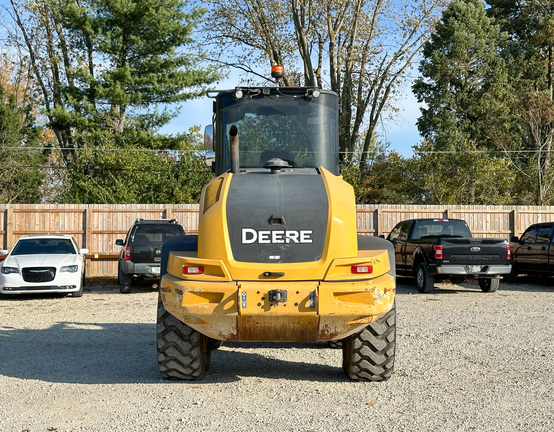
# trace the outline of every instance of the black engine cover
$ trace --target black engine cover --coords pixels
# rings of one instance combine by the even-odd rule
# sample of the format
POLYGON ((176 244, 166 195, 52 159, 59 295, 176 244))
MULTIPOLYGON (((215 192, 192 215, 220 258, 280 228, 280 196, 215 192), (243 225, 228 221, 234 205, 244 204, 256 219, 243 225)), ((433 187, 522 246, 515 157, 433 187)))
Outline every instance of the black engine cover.
POLYGON ((329 209, 327 194, 324 182, 317 170, 309 170, 281 171, 275 174, 270 171, 253 171, 233 175, 227 197, 226 212, 231 246, 234 258, 238 261, 264 263, 288 263, 316 261, 321 258, 325 244, 329 209))

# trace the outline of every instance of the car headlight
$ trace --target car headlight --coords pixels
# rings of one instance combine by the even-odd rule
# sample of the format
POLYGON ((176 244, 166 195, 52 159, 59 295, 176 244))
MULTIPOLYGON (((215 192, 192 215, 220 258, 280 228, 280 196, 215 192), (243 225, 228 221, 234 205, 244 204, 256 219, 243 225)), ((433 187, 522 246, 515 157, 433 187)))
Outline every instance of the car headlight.
POLYGON ((11 267, 3 266, 1 268, 1 272, 2 274, 19 273, 19 269, 15 267, 11 267))
POLYGON ((67 266, 64 266, 60 268, 60 272, 69 272, 73 273, 78 271, 78 265, 71 265, 67 266))

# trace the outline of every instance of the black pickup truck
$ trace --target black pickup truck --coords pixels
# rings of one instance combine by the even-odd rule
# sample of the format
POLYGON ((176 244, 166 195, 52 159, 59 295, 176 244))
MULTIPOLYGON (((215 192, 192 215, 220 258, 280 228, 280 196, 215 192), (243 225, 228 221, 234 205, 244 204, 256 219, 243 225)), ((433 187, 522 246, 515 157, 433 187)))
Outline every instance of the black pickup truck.
POLYGON ((498 290, 500 275, 510 273, 511 267, 510 246, 506 240, 493 238, 473 238, 465 221, 458 219, 413 219, 399 222, 387 237, 394 245, 397 274, 415 276, 418 290, 422 292, 429 292, 433 289, 435 278, 442 279, 447 278, 455 282, 459 282, 468 277, 477 278, 481 289, 485 292, 493 292, 498 290))
POLYGON ((521 238, 513 237, 510 244, 512 252, 512 268, 511 279, 515 280, 515 277, 519 274, 539 275, 548 276, 554 275, 554 246, 553 242, 554 238, 553 234, 554 226, 554 222, 546 222, 534 224, 528 227, 522 235, 521 238))

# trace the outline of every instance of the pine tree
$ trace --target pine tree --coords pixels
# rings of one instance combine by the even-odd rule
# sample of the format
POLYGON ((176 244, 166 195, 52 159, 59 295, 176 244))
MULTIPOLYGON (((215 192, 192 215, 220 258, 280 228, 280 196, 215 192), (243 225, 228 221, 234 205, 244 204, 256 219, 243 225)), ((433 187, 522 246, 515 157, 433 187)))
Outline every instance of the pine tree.
POLYGON ((418 129, 426 141, 419 149, 421 165, 433 166, 434 177, 425 176, 431 190, 426 194, 433 201, 445 204, 463 195, 465 204, 491 204, 494 196, 482 192, 496 183, 502 186, 506 183, 487 177, 492 167, 498 167, 493 155, 486 152, 497 150, 496 140, 505 134, 508 126, 513 98, 508 79, 508 68, 500 50, 507 38, 486 14, 482 0, 454 0, 444 12, 442 18, 429 42, 424 46, 423 57, 419 69, 421 76, 414 83, 413 90, 419 102, 427 104, 417 122, 418 129), (437 188, 454 190, 463 187, 463 194, 438 192, 437 188), (429 157, 429 152, 439 152, 429 157))

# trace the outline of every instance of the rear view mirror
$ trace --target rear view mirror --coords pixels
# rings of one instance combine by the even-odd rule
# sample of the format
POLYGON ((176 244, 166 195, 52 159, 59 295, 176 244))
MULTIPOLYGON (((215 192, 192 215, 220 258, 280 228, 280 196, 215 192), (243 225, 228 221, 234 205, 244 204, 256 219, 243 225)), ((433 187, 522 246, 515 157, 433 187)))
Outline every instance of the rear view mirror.
POLYGON ((515 243, 519 242, 519 237, 517 236, 513 236, 512 238, 511 236, 510 242, 514 242, 515 243))
POLYGON ((214 150, 213 149, 213 142, 214 130, 213 125, 209 125, 205 127, 204 132, 204 149, 210 151, 214 150))
POLYGON ((116 239, 115 244, 119 246, 124 246, 124 240, 122 239, 116 239))
POLYGON ((215 152, 211 151, 207 152, 206 153, 204 159, 207 166, 212 167, 215 162, 215 152))

